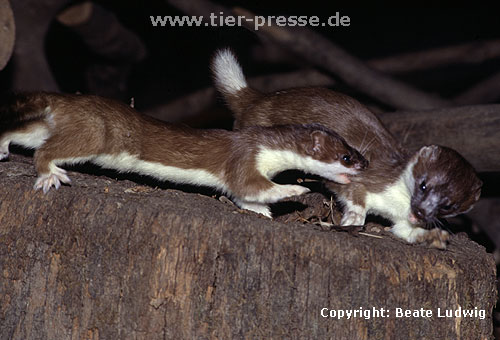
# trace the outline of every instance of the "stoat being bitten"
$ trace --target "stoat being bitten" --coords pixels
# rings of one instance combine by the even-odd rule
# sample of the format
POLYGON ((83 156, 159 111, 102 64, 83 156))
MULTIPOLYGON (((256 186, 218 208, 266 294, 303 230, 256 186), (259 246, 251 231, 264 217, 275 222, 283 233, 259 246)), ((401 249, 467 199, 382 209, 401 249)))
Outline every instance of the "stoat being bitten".
POLYGON ((140 114, 130 107, 115 101, 95 96, 37 93, 14 96, 0 113, 0 160, 8 156, 10 143, 36 149, 34 157, 38 177, 34 187, 46 192, 53 186, 57 189, 61 183, 71 182, 65 171, 59 165, 80 163, 89 161, 103 167, 125 172, 134 172, 173 182, 213 187, 231 196, 237 205, 270 217, 270 211, 266 204, 275 202, 284 198, 305 193, 308 189, 298 185, 279 185, 270 181, 273 176, 284 170, 295 169, 318 175, 339 183, 349 183, 351 177, 367 166, 367 161, 335 133, 317 124, 299 125, 287 125, 270 128, 254 127, 236 132, 221 130, 198 130, 187 127, 164 123, 140 114))
POLYGON ((367 214, 374 213, 390 219, 393 223, 392 232, 399 237, 409 242, 429 241, 438 247, 444 247, 449 234, 436 228, 430 232, 422 228, 438 223, 439 217, 448 217, 467 212, 479 198, 482 184, 471 165, 454 150, 440 146, 425 146, 413 155, 409 154, 395 139, 382 124, 376 116, 360 103, 352 98, 324 88, 296 88, 268 94, 261 93, 249 87, 234 54, 229 50, 221 50, 215 55, 212 65, 216 87, 223 95, 235 117, 235 130, 252 126, 272 126, 278 124, 320 123, 344 137, 348 144, 360 151, 370 163, 368 169, 362 173, 350 184, 341 187, 332 182, 328 185, 337 195, 339 200, 344 204, 343 225, 363 225, 367 214))

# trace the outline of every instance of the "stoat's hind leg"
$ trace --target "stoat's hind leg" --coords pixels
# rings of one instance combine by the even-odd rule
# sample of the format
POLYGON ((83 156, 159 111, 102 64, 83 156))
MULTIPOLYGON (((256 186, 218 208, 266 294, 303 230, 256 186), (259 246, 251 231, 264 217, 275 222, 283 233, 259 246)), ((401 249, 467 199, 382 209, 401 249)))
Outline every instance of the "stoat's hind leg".
POLYGON ((46 143, 35 152, 34 157, 35 167, 38 174, 39 175, 34 185, 34 189, 37 190, 42 189, 44 193, 48 192, 52 186, 57 189, 61 186, 61 182, 66 183, 70 183, 70 178, 66 175, 66 171, 56 166, 54 160, 63 158, 60 152, 55 151, 57 143, 52 143, 50 138, 47 143, 46 143))
POLYGON ((36 170, 39 176, 34 185, 34 190, 43 189, 44 194, 48 192, 52 186, 57 189, 61 186, 61 182, 67 184, 71 182, 65 171, 57 166, 59 164, 74 164, 84 162, 93 158, 87 149, 84 154, 74 151, 75 146, 73 141, 71 145, 67 140, 62 140, 56 135, 49 138, 34 154, 34 159, 36 170))
POLYGON ((50 171, 49 173, 44 173, 40 174, 35 183, 34 188, 36 190, 42 189, 44 193, 47 193, 53 185, 57 190, 61 186, 61 182, 69 184, 71 181, 67 175, 65 170, 60 168, 56 166, 53 163, 49 165, 50 171))

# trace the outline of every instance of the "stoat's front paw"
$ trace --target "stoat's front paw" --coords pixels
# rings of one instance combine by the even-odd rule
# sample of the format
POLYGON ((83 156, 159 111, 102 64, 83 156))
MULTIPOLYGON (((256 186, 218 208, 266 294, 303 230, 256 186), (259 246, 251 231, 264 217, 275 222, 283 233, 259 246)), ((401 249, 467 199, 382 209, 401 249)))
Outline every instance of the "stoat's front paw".
POLYGON ((66 176, 66 171, 58 167, 54 167, 51 173, 47 174, 41 174, 37 179, 35 183, 34 188, 36 190, 42 189, 45 195, 49 190, 53 185, 57 190, 61 186, 61 182, 66 183, 70 183, 71 181, 67 175, 66 176))
POLYGON ((269 218, 273 218, 270 210, 268 206, 264 204, 247 202, 237 202, 237 203, 241 209, 244 209, 252 211, 263 215, 269 218))
POLYGON ((341 225, 343 226, 358 225, 364 225, 365 217, 364 215, 354 211, 348 211, 343 214, 343 216, 341 220, 341 225))
POLYGON ((422 243, 427 244, 432 247, 440 249, 446 249, 446 244, 450 237, 449 233, 441 229, 437 228, 430 230, 424 229, 420 227, 415 227, 408 223, 402 223, 402 222, 394 225, 391 230, 394 235, 405 240, 410 243, 422 243))
POLYGON ((0 149, 0 160, 2 160, 7 159, 9 155, 9 151, 7 150, 0 149))
POLYGON ((285 198, 294 196, 298 196, 309 192, 310 190, 309 188, 298 185, 281 185, 280 188, 280 192, 282 197, 285 198))
POLYGON ((448 242, 450 238, 450 234, 446 231, 438 228, 433 229, 429 230, 425 233, 419 235, 415 240, 418 243, 423 243, 427 244, 432 247, 439 249, 446 249, 448 242))
POLYGON ((366 210, 363 206, 351 203, 349 200, 345 204, 344 212, 341 221, 341 225, 343 226, 356 225, 360 225, 358 226, 364 225, 366 217, 366 210))

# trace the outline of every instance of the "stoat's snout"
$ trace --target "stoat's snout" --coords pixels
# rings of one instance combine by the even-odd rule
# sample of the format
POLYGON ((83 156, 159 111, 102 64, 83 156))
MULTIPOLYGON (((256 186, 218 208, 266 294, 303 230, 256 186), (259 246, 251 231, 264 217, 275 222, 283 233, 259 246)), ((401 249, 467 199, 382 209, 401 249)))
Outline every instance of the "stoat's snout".
POLYGON ((409 220, 427 224, 435 223, 438 218, 445 218, 455 216, 469 211, 480 196, 482 183, 477 176, 473 168, 458 152, 445 147, 432 145, 421 148, 416 157, 416 162, 413 168, 412 175, 414 183, 409 220))
POLYGON ((355 170, 365 170, 368 166, 369 162, 356 150, 349 147, 350 148, 346 148, 345 152, 340 154, 339 158, 342 165, 347 168, 355 170))
POLYGON ((368 167, 369 161, 365 158, 355 149, 346 144, 345 143, 343 152, 340 152, 338 156, 341 165, 345 170, 337 176, 336 182, 343 184, 347 184, 351 182, 351 177, 357 175, 368 167))

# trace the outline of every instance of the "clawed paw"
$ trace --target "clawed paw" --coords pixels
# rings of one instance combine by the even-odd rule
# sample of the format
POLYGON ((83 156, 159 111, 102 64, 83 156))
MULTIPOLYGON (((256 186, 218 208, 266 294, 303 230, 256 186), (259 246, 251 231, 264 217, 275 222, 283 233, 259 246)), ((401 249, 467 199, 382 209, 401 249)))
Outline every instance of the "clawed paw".
POLYGON ((416 242, 421 243, 425 243, 434 248, 441 249, 446 249, 448 242, 450 238, 450 234, 446 231, 438 228, 434 228, 421 235, 416 238, 416 242))
POLYGON ((42 189, 43 193, 46 194, 50 189, 53 185, 57 190, 61 186, 61 182, 66 183, 70 183, 71 181, 67 175, 66 176, 66 171, 60 168, 55 167, 51 173, 47 174, 41 174, 37 179, 35 183, 34 188, 36 190, 42 189))
POLYGON ((8 158, 9 154, 8 149, 7 151, 1 150, 0 151, 0 160, 3 160, 8 158))
POLYGON ((238 202, 238 206, 239 205, 241 209, 244 209, 248 210, 261 214, 269 218, 273 218, 270 210, 268 206, 264 204, 245 202, 238 202))
POLYGON ((284 197, 298 196, 309 192, 310 190, 309 188, 297 185, 284 185, 282 186, 283 190, 283 193, 284 197))
POLYGON ((349 212, 345 212, 341 220, 341 225, 344 226, 357 225, 359 226, 364 225, 365 220, 365 216, 361 214, 357 213, 353 211, 347 211, 349 212))

